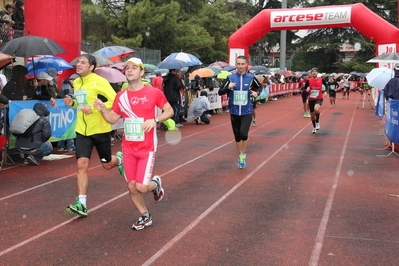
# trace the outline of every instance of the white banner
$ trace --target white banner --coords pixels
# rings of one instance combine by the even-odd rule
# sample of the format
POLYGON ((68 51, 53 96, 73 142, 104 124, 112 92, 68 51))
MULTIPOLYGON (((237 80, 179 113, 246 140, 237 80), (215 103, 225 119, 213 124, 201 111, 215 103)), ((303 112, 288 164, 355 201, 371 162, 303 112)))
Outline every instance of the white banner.
POLYGON ((271 28, 282 27, 289 27, 312 26, 318 25, 339 24, 343 24, 350 23, 351 15, 351 7, 336 7, 332 8, 328 8, 312 9, 306 10, 306 9, 275 11, 271 12, 270 18, 271 20, 270 22, 271 28))

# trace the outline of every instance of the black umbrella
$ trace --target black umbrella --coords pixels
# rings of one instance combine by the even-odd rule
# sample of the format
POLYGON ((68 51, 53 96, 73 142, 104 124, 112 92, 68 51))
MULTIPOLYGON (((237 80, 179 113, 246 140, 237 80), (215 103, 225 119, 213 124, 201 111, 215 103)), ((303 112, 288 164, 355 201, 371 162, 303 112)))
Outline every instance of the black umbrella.
POLYGON ((26 58, 38 55, 54 55, 62 53, 66 53, 66 51, 57 43, 51 39, 37 36, 32 36, 27 36, 16 38, 9 41, 0 47, 0 51, 4 53, 9 54, 13 56, 17 56, 26 58))

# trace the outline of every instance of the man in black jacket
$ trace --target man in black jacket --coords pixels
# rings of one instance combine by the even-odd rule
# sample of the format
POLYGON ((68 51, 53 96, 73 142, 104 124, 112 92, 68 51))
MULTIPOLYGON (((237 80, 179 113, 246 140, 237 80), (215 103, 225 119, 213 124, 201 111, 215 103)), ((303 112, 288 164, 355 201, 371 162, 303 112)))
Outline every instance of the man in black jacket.
POLYGON ((31 132, 30 136, 25 136, 17 137, 16 145, 18 150, 24 154, 25 154, 27 161, 33 165, 39 165, 42 158, 50 154, 53 148, 51 144, 47 141, 51 136, 52 132, 50 123, 47 117, 50 113, 46 106, 42 103, 36 103, 33 109, 40 118, 38 120, 34 125, 31 132))
POLYGON ((185 88, 180 78, 177 76, 179 69, 171 69, 173 70, 169 70, 169 74, 165 77, 164 82, 163 80, 164 93, 168 101, 172 107, 174 111, 174 115, 172 118, 175 122, 176 123, 176 127, 180 127, 184 125, 180 124, 179 118, 180 104, 181 101, 180 90, 185 88))

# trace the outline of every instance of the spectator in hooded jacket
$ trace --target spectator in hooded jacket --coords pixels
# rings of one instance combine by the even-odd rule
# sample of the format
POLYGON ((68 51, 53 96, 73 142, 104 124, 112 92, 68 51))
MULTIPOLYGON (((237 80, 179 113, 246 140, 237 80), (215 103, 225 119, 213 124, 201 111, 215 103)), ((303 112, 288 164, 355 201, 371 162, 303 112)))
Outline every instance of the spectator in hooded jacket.
POLYGON ((28 162, 33 165, 39 165, 42 158, 50 154, 53 148, 51 144, 47 142, 51 136, 51 126, 49 121, 47 117, 50 113, 46 106, 42 103, 36 103, 33 109, 40 118, 33 128, 31 136, 23 137, 17 137, 16 145, 19 152, 23 153, 28 162))
POLYGON ((12 74, 11 78, 4 87, 2 91, 2 95, 3 94, 10 100, 26 100, 27 98, 27 88, 28 90, 26 75, 28 72, 26 67, 19 65, 15 65, 12 70, 12 74))
POLYGON ((394 99, 399 100, 399 64, 396 64, 394 67, 395 73, 394 77, 390 80, 388 82, 385 86, 384 91, 384 95, 387 100, 390 99, 394 99))

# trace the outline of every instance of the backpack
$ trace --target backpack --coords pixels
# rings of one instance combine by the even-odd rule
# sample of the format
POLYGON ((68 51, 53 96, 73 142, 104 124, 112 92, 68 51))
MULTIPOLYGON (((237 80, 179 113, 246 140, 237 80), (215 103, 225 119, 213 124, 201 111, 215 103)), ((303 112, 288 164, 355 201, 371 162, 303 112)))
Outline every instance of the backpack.
POLYGON ((38 116, 34 110, 30 109, 22 109, 14 118, 10 126, 9 130, 15 137, 20 138, 26 138, 31 137, 31 142, 33 142, 34 136, 32 132, 35 126, 39 120, 40 116, 38 116))

